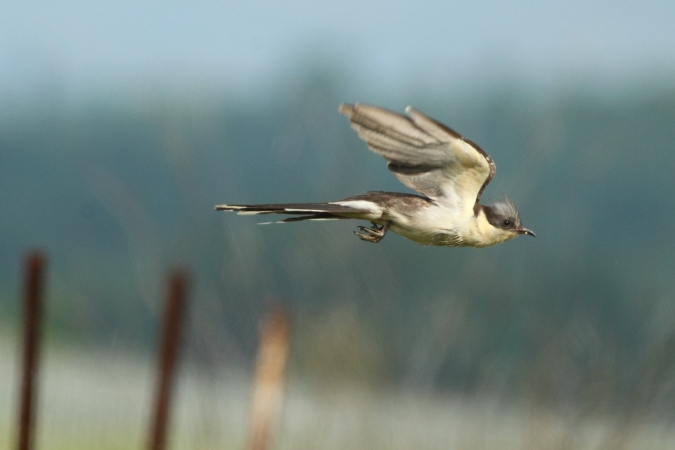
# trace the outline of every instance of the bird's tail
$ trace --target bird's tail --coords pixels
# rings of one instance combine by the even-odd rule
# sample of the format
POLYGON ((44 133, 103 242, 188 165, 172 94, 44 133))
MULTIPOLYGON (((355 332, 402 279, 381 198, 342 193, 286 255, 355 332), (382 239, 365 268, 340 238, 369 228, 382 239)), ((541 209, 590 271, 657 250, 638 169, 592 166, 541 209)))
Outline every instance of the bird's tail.
POLYGON ((329 220, 361 218, 365 215, 372 214, 372 210, 356 208, 341 204, 335 203, 290 203, 286 204, 270 204, 248 205, 216 205, 214 210, 233 211, 241 215, 276 214, 285 214, 295 216, 276 222, 265 222, 268 223, 282 223, 309 220, 329 220))

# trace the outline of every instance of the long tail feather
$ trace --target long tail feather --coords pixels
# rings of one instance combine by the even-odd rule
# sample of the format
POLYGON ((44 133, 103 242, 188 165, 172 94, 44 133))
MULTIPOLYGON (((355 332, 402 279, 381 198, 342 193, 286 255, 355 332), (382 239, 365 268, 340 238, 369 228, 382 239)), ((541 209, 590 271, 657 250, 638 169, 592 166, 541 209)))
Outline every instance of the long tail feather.
POLYGON ((347 217, 343 217, 334 215, 329 213, 319 213, 313 214, 301 215, 287 218, 282 220, 276 221, 264 222, 260 222, 259 225, 263 225, 279 223, 288 223, 309 220, 314 220, 318 221, 323 220, 334 220, 347 219, 347 217))
POLYGON ((287 204, 272 204, 250 205, 216 205, 214 210, 233 211, 240 215, 277 214, 286 214, 296 216, 276 222, 266 222, 269 223, 281 223, 308 220, 331 220, 355 218, 361 214, 366 214, 371 213, 371 210, 354 208, 348 206, 332 203, 291 203, 287 204))

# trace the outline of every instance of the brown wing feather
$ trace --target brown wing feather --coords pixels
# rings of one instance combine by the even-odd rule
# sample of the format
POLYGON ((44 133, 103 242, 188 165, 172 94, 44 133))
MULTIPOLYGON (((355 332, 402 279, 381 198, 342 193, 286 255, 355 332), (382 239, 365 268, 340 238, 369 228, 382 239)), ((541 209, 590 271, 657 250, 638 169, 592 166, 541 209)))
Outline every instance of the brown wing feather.
POLYGON ((432 121, 438 126, 443 129, 449 134, 455 135, 458 138, 463 140, 469 144, 483 156, 487 162, 489 166, 489 174, 482 185, 477 195, 476 201, 476 205, 478 205, 481 196, 487 185, 491 182, 495 175, 496 171, 496 165, 491 157, 477 144, 473 141, 465 138, 455 131, 449 127, 439 122, 434 119, 427 117, 428 119, 432 121))
POLYGON ((460 134, 443 124, 409 107, 406 110, 408 117, 382 108, 358 103, 354 105, 341 104, 339 111, 350 119, 351 124, 371 150, 387 159, 390 171, 405 185, 425 195, 464 211, 469 211, 477 204, 484 189, 494 176, 496 169, 494 162, 478 145, 464 138, 460 134))

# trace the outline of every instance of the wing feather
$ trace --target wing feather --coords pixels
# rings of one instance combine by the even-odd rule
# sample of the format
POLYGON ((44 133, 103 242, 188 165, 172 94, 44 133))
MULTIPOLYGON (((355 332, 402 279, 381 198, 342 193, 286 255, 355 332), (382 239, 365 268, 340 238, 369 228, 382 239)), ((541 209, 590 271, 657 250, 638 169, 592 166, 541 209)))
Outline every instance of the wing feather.
POLYGON ((457 139, 462 139, 462 136, 458 133, 450 128, 434 120, 411 107, 409 105, 405 111, 412 119, 416 125, 427 133, 435 137, 440 142, 447 140, 447 134, 457 139))
POLYGON ((339 112, 352 119, 352 126, 358 130, 361 128, 366 128, 409 144, 416 146, 426 145, 435 141, 432 136, 420 129, 409 119, 401 115, 385 109, 368 105, 362 105, 358 103, 354 105, 340 104, 339 112))
POLYGON ((407 117, 378 107, 358 103, 354 105, 341 104, 339 111, 350 119, 351 126, 355 129, 371 150, 388 160, 388 168, 403 184, 429 197, 464 211, 472 210, 478 202, 483 191, 495 174, 496 168, 491 158, 476 144, 463 138, 459 133, 412 108, 406 108, 407 117))

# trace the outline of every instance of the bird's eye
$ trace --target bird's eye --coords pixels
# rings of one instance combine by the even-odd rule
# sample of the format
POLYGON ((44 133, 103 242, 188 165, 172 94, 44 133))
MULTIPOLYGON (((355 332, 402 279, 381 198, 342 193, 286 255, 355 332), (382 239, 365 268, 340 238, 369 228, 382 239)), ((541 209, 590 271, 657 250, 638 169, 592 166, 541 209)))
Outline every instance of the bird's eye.
POLYGON ((508 220, 504 220, 503 222, 503 225, 508 226, 511 224, 510 220, 506 219, 508 220))

